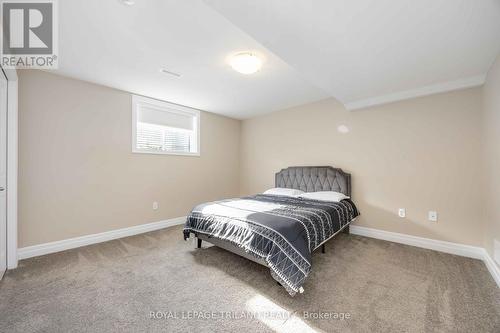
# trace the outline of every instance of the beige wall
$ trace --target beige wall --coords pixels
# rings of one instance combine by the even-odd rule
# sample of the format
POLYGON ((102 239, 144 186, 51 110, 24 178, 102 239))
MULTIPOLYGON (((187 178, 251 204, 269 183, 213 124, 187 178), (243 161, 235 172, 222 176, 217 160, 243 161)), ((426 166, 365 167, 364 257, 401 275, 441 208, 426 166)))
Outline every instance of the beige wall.
POLYGON ((43 72, 20 70, 19 75, 19 129, 20 133, 19 166, 19 246, 21 247, 132 226, 186 215, 193 206, 201 202, 234 196, 238 194, 239 144, 240 122, 205 112, 201 113, 201 157, 136 154, 131 153, 131 95, 128 93, 43 72), (159 201, 160 210, 152 211, 152 201, 159 201))
POLYGON ((273 186, 274 174, 282 168, 295 165, 335 165, 352 174, 354 200, 361 210, 362 216, 356 224, 369 227, 436 239, 473 245, 483 245, 481 173, 481 88, 476 88, 399 102, 357 111, 346 111, 342 105, 332 99, 282 111, 244 121, 242 125, 241 148, 241 194, 257 193, 273 186), (438 210, 439 222, 429 222, 426 215, 429 210, 438 210), (339 124, 346 124, 352 131, 348 134, 339 134, 336 129, 339 124), (407 208, 407 217, 403 220, 396 215, 399 207, 407 208))
POLYGON ((494 239, 500 240, 500 55, 489 72, 487 78, 483 91, 484 150, 484 157, 485 167, 484 171, 485 179, 485 201, 486 205, 485 214, 485 248, 493 258, 493 245, 494 239))
POLYGON ((131 154, 131 94, 124 92, 39 71, 20 71, 19 96, 20 130, 19 247, 27 246, 121 228, 185 215, 197 203, 245 194, 257 193, 273 186, 274 172, 291 165, 335 165, 353 174, 353 197, 363 214, 356 224, 380 229, 460 243, 483 246, 486 232, 486 246, 491 253, 493 235, 500 236, 498 202, 490 199, 486 229, 483 222, 483 199, 500 198, 498 177, 500 130, 498 100, 500 66, 497 62, 483 91, 478 88, 419 98, 351 112, 333 99, 277 112, 241 122, 209 113, 202 112, 201 157, 131 154), (488 177, 494 180, 485 196, 481 183, 481 175, 485 169, 488 177), (427 210, 437 210, 440 216, 437 223, 427 221, 427 210), (482 139, 487 141, 484 152, 488 158, 483 170, 481 162, 482 139), (352 130, 347 134, 339 134, 336 128, 342 123, 352 130), (407 208, 407 219, 397 218, 397 211, 401 207, 407 208), (160 210, 152 211, 152 201, 160 202, 160 210), (482 100, 485 104, 484 121, 481 117, 482 100), (483 138, 481 132, 483 127, 487 128, 483 138))

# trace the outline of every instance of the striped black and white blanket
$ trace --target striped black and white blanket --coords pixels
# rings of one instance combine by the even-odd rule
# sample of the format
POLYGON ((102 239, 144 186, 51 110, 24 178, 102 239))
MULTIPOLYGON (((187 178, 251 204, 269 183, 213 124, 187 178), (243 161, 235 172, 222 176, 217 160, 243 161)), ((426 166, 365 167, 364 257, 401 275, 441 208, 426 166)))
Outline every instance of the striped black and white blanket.
POLYGON ((232 199, 202 204, 194 208, 188 217, 184 230, 184 239, 189 238, 190 233, 201 234, 225 240, 241 248, 258 258, 264 259, 270 268, 272 276, 286 288, 291 295, 304 291, 302 286, 311 269, 311 253, 353 220, 359 214, 352 200, 343 200, 339 202, 329 202, 297 198, 259 194, 254 196, 237 199, 232 199))

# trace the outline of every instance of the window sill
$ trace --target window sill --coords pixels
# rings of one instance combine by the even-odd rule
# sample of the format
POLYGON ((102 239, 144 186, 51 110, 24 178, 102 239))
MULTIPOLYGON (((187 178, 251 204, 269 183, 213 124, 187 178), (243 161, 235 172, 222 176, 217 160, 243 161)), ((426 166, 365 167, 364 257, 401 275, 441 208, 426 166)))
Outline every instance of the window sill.
POLYGON ((200 157, 200 153, 199 152, 193 153, 189 152, 168 152, 152 151, 140 150, 134 149, 133 148, 132 153, 144 154, 161 155, 172 155, 185 156, 200 157))

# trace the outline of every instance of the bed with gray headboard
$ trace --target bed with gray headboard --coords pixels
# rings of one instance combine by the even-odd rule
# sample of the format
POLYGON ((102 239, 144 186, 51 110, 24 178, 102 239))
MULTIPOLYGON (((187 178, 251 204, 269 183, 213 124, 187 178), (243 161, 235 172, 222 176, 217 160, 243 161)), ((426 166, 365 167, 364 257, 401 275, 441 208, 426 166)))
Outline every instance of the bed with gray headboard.
POLYGON ((292 196, 261 194, 240 198, 206 203, 196 206, 188 216, 183 232, 185 240, 193 233, 197 238, 197 245, 200 249, 203 240, 270 268, 271 276, 293 296, 298 292, 303 292, 303 285, 312 267, 312 252, 320 248, 325 252, 325 243, 341 232, 348 232, 350 223, 360 214, 351 199, 351 175, 339 169, 329 166, 301 166, 282 169, 275 176, 275 187, 282 189, 293 189, 309 192, 332 191, 344 194, 348 198, 338 201, 328 201, 292 196))

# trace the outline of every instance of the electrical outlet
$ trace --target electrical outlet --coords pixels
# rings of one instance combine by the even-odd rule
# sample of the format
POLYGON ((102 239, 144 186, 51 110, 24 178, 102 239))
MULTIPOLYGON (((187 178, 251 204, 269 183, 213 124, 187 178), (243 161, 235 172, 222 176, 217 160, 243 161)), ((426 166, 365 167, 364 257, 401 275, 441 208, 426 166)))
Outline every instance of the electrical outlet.
POLYGON ((158 202, 154 201, 156 202, 153 202, 153 210, 158 210, 159 206, 158 202))
POLYGON ((406 212, 405 208, 400 208, 398 212, 399 217, 404 218, 405 218, 406 214, 406 212))
POLYGON ((428 220, 433 222, 437 222, 438 218, 438 215, 436 211, 429 211, 428 214, 428 220))

